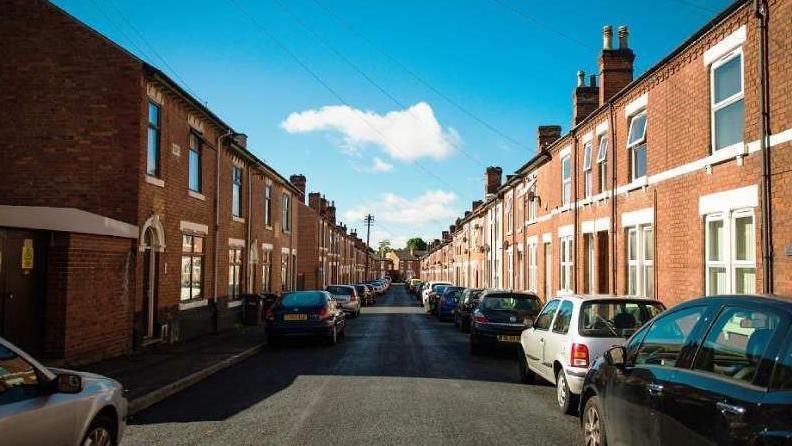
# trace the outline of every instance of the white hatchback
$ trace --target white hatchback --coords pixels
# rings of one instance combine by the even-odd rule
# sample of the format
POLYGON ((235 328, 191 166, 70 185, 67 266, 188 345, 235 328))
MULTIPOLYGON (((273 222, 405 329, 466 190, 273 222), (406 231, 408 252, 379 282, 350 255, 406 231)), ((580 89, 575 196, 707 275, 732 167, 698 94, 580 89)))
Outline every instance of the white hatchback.
POLYGON ((638 329, 665 309, 662 303, 654 299, 600 295, 569 295, 551 299, 546 303, 537 317, 521 335, 519 360, 521 379, 527 383, 532 382, 536 375, 556 385, 557 401, 563 413, 572 413, 576 408, 576 402, 582 389, 584 379, 589 367, 595 359, 613 346, 621 345, 638 329))

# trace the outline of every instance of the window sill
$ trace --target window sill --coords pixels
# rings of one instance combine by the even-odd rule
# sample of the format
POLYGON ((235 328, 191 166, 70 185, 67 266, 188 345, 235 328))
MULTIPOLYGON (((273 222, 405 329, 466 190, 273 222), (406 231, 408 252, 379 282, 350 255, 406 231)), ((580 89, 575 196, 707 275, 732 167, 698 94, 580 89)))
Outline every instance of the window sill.
POLYGON ((181 311, 186 310, 203 307, 208 305, 208 299, 197 299, 199 300, 185 301, 179 303, 179 310, 181 311))
POLYGON ((242 300, 238 298, 236 299, 227 301, 227 307, 229 308, 233 308, 241 306, 242 302, 242 300))
POLYGON ((192 190, 188 190, 188 195, 193 198, 203 201, 206 199, 204 195, 198 192, 192 190))
POLYGON ((232 220, 235 222, 241 223, 245 223, 245 219, 241 217, 236 216, 232 216, 232 220))
POLYGON ((292 232, 289 230, 283 230, 282 232, 285 234, 289 234, 292 232))
POLYGON ((628 192, 639 189, 648 185, 648 177, 644 176, 634 180, 630 183, 625 186, 623 191, 628 192))
POLYGON ((146 174, 145 179, 147 183, 160 187, 164 188, 165 184, 164 180, 150 175, 146 174))
POLYGON ((273 226, 269 225, 265 225, 265 229, 271 231, 273 230, 273 226))
POLYGON ((563 213, 570 210, 571 206, 569 203, 567 203, 558 208, 558 212, 561 213, 563 213))

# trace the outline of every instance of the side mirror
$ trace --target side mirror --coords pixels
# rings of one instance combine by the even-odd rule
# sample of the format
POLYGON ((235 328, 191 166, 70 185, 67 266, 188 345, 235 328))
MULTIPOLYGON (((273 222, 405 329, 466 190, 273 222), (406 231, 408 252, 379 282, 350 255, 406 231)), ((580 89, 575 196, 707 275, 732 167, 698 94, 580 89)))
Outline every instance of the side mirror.
POLYGON ((626 350, 623 346, 617 346, 605 351, 604 358, 607 364, 620 370, 624 370, 625 366, 626 350))
POLYGON ((70 373, 62 373, 57 375, 56 382, 56 390, 58 393, 75 394, 81 392, 83 389, 83 380, 81 376, 70 373))

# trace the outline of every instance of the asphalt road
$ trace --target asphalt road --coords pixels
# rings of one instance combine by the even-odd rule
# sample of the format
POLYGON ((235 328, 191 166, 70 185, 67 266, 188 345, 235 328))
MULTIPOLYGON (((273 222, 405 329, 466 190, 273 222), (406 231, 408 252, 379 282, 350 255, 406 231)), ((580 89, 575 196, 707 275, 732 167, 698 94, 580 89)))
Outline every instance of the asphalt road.
POLYGON ((581 443, 577 418, 560 414, 555 403, 555 390, 550 385, 521 385, 513 353, 505 353, 476 357, 470 356, 467 336, 456 330, 453 325, 427 316, 401 286, 395 286, 373 306, 365 309, 360 318, 349 321, 346 337, 333 347, 303 342, 268 350, 221 372, 131 418, 123 445, 225 445, 281 444, 300 445, 356 444, 418 445, 424 444, 571 445, 581 443))

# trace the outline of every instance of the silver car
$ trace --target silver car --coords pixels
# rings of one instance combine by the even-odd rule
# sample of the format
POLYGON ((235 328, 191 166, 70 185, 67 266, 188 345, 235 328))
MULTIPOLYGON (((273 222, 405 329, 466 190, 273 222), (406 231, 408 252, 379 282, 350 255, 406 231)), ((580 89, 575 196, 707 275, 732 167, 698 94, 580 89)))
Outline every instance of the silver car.
POLYGON ((362 299, 358 294, 354 285, 330 285, 326 287, 325 291, 329 292, 336 301, 341 304, 341 306, 344 312, 349 314, 353 317, 356 317, 360 315, 362 299))
POLYGON ((95 446, 115 445, 119 443, 126 427, 127 403, 121 384, 111 379, 89 373, 49 368, 45 367, 4 339, 0 337, 0 439, 0 443, 11 445, 72 445, 95 446))

